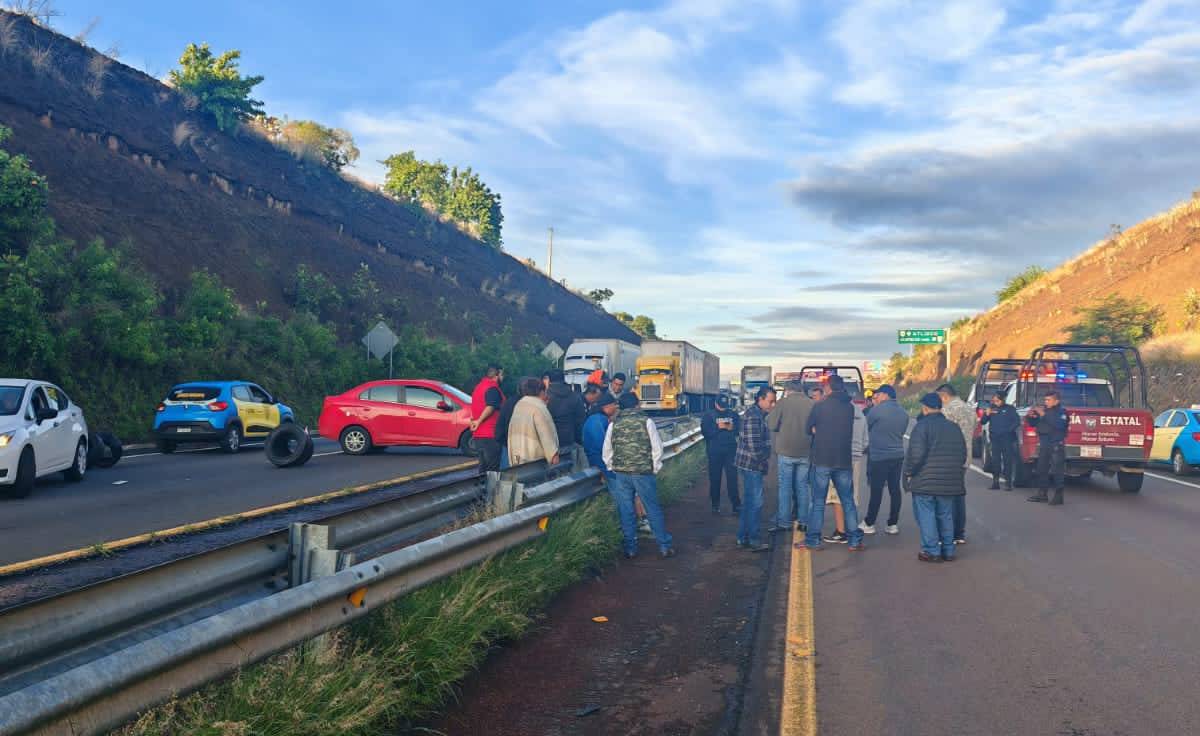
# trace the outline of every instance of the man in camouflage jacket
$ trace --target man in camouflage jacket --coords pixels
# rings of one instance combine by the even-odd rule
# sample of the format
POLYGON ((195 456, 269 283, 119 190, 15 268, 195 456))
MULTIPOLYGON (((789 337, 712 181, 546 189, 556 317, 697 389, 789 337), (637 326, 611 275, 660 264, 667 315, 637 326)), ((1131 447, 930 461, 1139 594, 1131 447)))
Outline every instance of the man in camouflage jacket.
MULTIPOLYGON (((967 448, 972 447, 977 416, 976 411, 959 396, 957 391, 950 383, 938 387, 937 392, 943 403, 942 414, 961 429, 967 448)), ((965 544, 965 523, 966 519, 965 502, 965 495, 955 497, 953 513, 954 523, 954 544, 965 544)), ((964 466, 964 477, 972 459, 968 451, 964 466)))

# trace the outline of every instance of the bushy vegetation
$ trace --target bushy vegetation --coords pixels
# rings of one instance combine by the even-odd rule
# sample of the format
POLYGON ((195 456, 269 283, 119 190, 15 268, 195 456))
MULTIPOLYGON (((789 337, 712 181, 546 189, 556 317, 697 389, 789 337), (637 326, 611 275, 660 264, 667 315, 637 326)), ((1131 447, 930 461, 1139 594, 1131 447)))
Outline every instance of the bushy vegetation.
MULTIPOLYGON (((552 519, 544 537, 404 597, 336 635, 335 651, 322 658, 306 657, 296 650, 247 669, 235 677, 153 710, 122 731, 123 736, 174 735, 222 736, 226 734, 318 736, 353 736, 396 733, 406 725, 430 717, 454 697, 454 685, 481 663, 494 643, 523 635, 535 621, 534 614, 559 592, 616 556, 620 537, 615 512, 606 494, 552 519)), ((667 465, 659 478, 660 498, 668 504, 689 488, 705 467, 704 452, 698 445, 667 465)))
POLYGON ((1131 345, 1138 345, 1155 336, 1163 321, 1163 309, 1151 306, 1142 299, 1129 299, 1113 294, 1103 298, 1093 305, 1075 310, 1083 319, 1067 328, 1071 343, 1107 343, 1131 345))
POLYGON ((387 157, 383 162, 388 169, 383 190, 401 201, 421 204, 468 228, 484 242, 496 248, 503 246, 501 233, 503 220, 500 195, 492 191, 471 168, 450 167, 439 160, 431 163, 418 159, 412 150, 387 157))
POLYGON ((1046 269, 1036 265, 1031 265, 1023 271, 1009 278, 1003 287, 996 292, 997 303, 1003 303, 1033 283, 1039 280, 1047 273, 1046 269))
POLYGON ((335 171, 340 171, 357 160, 361 154, 348 130, 327 127, 318 122, 310 120, 282 120, 272 116, 261 115, 254 118, 252 122, 269 140, 289 150, 299 158, 314 160, 335 171))
POLYGON ((226 51, 219 56, 214 55, 207 44, 188 44, 179 61, 180 69, 171 71, 168 77, 175 88, 195 98, 200 108, 212 116, 221 130, 230 131, 240 122, 262 113, 262 102, 250 97, 253 88, 263 81, 263 76, 241 76, 238 67, 241 52, 237 50, 226 51))
POLYGON ((639 315, 635 316, 626 312, 617 312, 612 315, 644 339, 658 339, 655 322, 652 318, 646 315, 639 315))
MULTIPOLYGON (((372 378, 386 377, 387 364, 365 357, 356 340, 375 319, 394 317, 403 305, 386 299, 364 265, 344 290, 302 264, 298 269, 292 299, 295 312, 283 317, 269 313, 263 305, 245 308, 216 277, 202 270, 192 274, 187 288, 168 292, 117 249, 97 240, 81 247, 57 236, 45 209, 46 185, 23 161, 0 150, 2 170, 17 173, 0 177, 0 203, 6 203, 0 222, 0 240, 7 252, 0 260, 0 363, 8 375, 35 377, 59 383, 86 411, 90 424, 132 440, 148 435, 155 406, 174 382, 202 379, 243 379, 257 381, 295 409, 302 424, 315 424, 322 398, 372 378)), ((399 331, 401 341, 394 356, 396 375, 438 378, 468 390, 490 360, 505 364, 514 383, 521 374, 539 374, 548 366, 535 344, 515 346, 511 328, 480 335, 471 348, 424 335, 415 325, 399 331)))

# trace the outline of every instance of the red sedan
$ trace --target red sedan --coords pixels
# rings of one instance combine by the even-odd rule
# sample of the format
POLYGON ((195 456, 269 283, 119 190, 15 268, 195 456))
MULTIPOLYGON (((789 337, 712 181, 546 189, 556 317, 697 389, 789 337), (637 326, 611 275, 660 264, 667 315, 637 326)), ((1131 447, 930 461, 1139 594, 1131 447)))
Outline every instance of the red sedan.
POLYGON ((342 394, 325 398, 318 425, 321 437, 337 440, 346 454, 363 455, 375 449, 390 446, 413 446, 456 447, 466 452, 470 446, 471 401, 469 396, 453 386, 437 381, 400 379, 375 381, 362 384, 342 394))

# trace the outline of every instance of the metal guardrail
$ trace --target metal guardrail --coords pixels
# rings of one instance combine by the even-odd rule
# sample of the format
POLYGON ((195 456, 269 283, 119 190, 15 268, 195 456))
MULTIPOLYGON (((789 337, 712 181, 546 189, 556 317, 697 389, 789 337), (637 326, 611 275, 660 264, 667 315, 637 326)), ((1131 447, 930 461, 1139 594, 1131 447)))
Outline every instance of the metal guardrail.
MULTIPOLYGON (((387 602, 543 533, 541 520, 600 491, 600 473, 593 468, 553 477, 570 469, 569 462, 550 468, 543 463, 511 469, 507 474, 526 504, 514 511, 358 562, 384 541, 442 524, 485 495, 482 476, 454 482, 417 494, 340 514, 313 524, 188 558, 11 611, 0 617, 0 734, 100 734, 140 711, 356 619, 387 602), (321 542, 312 549, 298 542, 310 529, 321 542), (307 578, 323 558, 326 577, 307 578)), ((677 456, 702 440, 695 425, 664 444, 666 461, 677 456)))

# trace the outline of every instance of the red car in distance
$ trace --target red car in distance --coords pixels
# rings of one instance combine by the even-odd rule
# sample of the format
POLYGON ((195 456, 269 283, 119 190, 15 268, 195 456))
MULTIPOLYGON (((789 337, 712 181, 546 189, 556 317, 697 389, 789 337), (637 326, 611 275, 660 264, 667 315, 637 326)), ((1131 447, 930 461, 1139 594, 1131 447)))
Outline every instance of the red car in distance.
POLYGON ((468 453, 470 446, 471 398, 453 386, 434 380, 395 379, 368 382, 335 396, 325 397, 318 424, 319 436, 338 441, 345 454, 363 455, 377 448, 392 446, 421 446, 458 448, 468 453))

